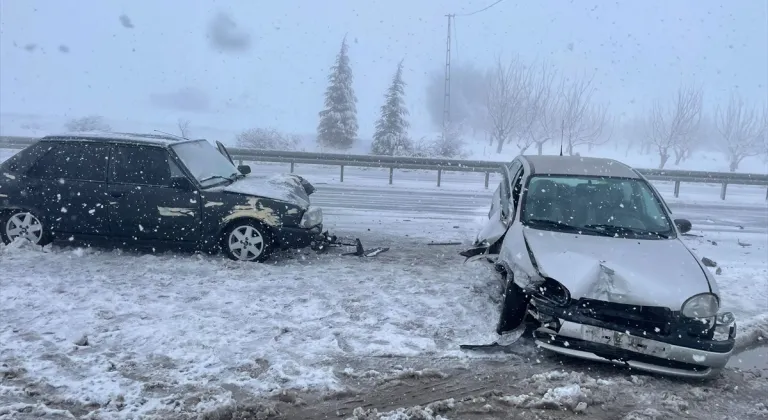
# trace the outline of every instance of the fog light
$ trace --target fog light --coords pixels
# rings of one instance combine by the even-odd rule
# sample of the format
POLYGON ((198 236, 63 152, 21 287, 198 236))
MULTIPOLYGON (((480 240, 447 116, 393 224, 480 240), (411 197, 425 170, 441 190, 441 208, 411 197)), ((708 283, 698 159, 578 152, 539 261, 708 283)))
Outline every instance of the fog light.
POLYGON ((719 325, 726 325, 731 324, 735 322, 735 317, 733 313, 731 312, 723 312, 719 314, 718 314, 716 318, 718 326, 719 325))
POLYGON ((736 335, 736 328, 735 317, 732 312, 723 312, 716 316, 714 336, 714 340, 723 341, 730 339, 735 339, 736 335))

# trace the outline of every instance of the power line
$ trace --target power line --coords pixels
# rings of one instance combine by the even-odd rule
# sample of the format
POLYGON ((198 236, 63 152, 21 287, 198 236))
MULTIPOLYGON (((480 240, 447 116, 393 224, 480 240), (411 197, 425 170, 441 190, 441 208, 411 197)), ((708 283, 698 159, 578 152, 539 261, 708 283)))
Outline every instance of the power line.
POLYGON ((502 2, 504 0, 498 0, 484 8, 470 13, 462 14, 457 14, 453 16, 462 16, 460 17, 471 16, 480 13, 487 10, 496 5, 502 2))

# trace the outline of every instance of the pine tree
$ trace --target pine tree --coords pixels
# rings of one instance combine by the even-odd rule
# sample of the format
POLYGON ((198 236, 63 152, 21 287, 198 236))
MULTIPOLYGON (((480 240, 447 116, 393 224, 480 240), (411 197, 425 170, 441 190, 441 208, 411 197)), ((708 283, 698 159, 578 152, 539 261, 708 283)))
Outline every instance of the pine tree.
POLYGON ((334 65, 328 78, 329 84, 325 94, 325 109, 319 113, 320 120, 317 131, 317 140, 320 145, 340 149, 350 148, 357 138, 358 132, 358 127, 356 106, 357 100, 352 85, 353 77, 347 52, 348 48, 345 37, 342 42, 341 48, 334 65))
POLYGON ((385 102, 381 109, 381 113, 380 117, 376 123, 372 146, 372 153, 379 155, 388 155, 403 154, 410 151, 412 144, 408 136, 407 131, 409 124, 406 119, 409 114, 404 102, 405 89, 405 83, 402 78, 403 62, 401 61, 393 78, 392 83, 385 96, 385 102))

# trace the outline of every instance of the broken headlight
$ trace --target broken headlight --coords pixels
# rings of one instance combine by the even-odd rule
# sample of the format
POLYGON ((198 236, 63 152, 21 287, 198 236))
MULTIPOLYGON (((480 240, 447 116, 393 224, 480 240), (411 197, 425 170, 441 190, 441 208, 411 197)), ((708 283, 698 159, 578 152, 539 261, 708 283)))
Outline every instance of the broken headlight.
POLYGON ((715 316, 719 310, 719 300, 716 295, 709 293, 702 293, 689 298, 682 306, 681 311, 684 316, 690 318, 710 318, 715 316))
POLYGON ((323 222, 323 214, 321 208, 314 208, 310 207, 303 215, 299 225, 303 228, 311 228, 320 224, 323 222))
POLYGON ((545 300, 560 306, 565 306, 570 303, 571 297, 569 290, 562 284, 554 279, 549 277, 545 277, 543 282, 536 287, 536 295, 545 300))

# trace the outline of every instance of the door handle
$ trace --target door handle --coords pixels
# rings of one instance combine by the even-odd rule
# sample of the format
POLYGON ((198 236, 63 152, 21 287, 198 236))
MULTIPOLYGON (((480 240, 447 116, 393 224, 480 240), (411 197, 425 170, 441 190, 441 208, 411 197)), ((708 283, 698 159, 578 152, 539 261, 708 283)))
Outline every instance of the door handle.
POLYGON ((115 198, 119 198, 123 196, 125 194, 121 192, 110 192, 110 196, 115 198))

